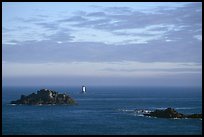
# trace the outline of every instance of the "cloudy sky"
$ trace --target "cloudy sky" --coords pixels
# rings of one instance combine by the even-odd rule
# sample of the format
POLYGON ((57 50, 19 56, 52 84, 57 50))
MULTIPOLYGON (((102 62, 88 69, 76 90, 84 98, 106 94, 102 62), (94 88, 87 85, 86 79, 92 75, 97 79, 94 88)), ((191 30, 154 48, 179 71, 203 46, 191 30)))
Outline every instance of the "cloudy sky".
POLYGON ((2 8, 3 13, 2 38, 2 61, 3 85, 79 85, 83 84, 90 85, 120 85, 143 86, 201 86, 202 78, 202 3, 168 2, 121 2, 87 2, 83 2, 37 3, 27 2, 20 3, 4 2, 2 8))

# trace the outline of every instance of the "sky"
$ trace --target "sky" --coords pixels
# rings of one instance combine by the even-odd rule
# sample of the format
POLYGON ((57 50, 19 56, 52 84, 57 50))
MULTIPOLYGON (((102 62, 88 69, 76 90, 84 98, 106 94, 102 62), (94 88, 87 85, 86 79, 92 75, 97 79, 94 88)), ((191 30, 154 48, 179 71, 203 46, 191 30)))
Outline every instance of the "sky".
POLYGON ((2 76, 3 86, 27 86, 48 85, 59 86, 84 85, 107 86, 187 86, 202 87, 202 2, 17 2, 2 2, 2 76))

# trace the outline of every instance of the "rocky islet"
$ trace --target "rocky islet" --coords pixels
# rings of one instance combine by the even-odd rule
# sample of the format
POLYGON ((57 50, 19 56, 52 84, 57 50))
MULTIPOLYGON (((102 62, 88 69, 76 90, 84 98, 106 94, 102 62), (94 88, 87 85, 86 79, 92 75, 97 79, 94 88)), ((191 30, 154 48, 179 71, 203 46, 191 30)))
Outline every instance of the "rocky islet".
POLYGON ((23 95, 21 95, 21 98, 15 101, 11 101, 11 104, 20 104, 35 105, 52 104, 68 104, 73 105, 71 104, 76 104, 76 101, 67 94, 65 93, 61 94, 55 91, 47 89, 42 89, 38 91, 37 90, 37 94, 35 93, 33 93, 27 96, 23 95))
POLYGON ((188 115, 177 112, 175 109, 171 108, 169 108, 162 110, 158 110, 158 109, 154 111, 147 113, 142 114, 145 116, 147 116, 161 118, 202 118, 202 114, 192 114, 188 115))

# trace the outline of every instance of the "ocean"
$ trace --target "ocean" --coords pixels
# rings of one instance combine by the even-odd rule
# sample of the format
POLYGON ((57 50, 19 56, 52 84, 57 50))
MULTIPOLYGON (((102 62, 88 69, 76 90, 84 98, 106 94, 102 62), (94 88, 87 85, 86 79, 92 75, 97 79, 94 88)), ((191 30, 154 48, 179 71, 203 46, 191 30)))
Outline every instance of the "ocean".
POLYGON ((101 87, 87 86, 87 94, 80 94, 81 87, 2 87, 2 131, 3 135, 202 135, 202 119, 170 119, 146 117, 135 112, 134 110, 140 110, 142 109, 147 110, 164 109, 170 107, 175 108, 178 112, 186 114, 202 113, 202 88, 180 87, 101 87), (78 105, 68 106, 70 105, 45 105, 39 106, 17 105, 9 105, 9 102, 20 98, 21 94, 27 95, 43 88, 47 88, 51 90, 55 90, 62 93, 66 92, 77 101, 78 105))

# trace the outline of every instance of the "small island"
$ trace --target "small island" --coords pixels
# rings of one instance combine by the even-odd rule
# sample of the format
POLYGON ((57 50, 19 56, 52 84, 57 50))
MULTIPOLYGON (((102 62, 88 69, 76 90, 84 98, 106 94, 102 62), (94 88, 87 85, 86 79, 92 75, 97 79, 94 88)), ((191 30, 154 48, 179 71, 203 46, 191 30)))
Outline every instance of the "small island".
POLYGON ((168 109, 160 110, 155 110, 155 111, 144 114, 142 115, 147 116, 162 118, 202 118, 202 114, 197 114, 185 115, 176 111, 175 109, 171 108, 166 108, 168 109))
POLYGON ((13 104, 17 104, 17 105, 21 104, 32 105, 38 105, 55 104, 66 104, 71 105, 76 104, 75 100, 73 99, 68 95, 66 93, 60 94, 58 92, 51 90, 46 89, 42 89, 38 91, 37 90, 37 94, 35 93, 33 93, 27 96, 23 95, 21 95, 21 98, 15 101, 12 101, 9 103, 13 104))

